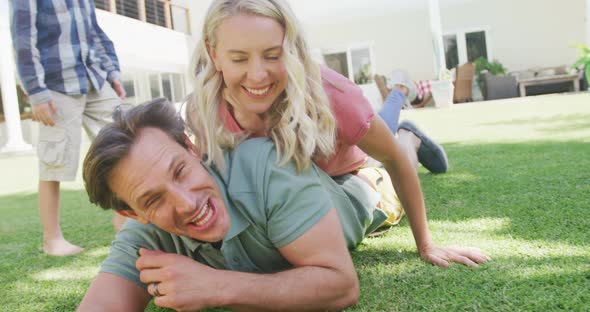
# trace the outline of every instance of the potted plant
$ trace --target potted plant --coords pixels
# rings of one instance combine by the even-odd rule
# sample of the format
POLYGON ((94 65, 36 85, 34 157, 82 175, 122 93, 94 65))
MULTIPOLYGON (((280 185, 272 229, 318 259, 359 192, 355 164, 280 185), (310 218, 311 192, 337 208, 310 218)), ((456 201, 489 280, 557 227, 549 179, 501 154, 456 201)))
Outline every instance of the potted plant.
POLYGON ((370 64, 369 65, 368 63, 363 65, 361 69, 357 72, 354 78, 354 82, 357 84, 367 84, 371 82, 372 80, 372 72, 370 64))
POLYGON ((507 69, 498 61, 494 59, 491 63, 485 57, 481 56, 474 61, 475 66, 476 66, 475 70, 477 82, 480 90, 484 90, 483 73, 487 72, 495 76, 505 75, 507 73, 507 69))
POLYGON ((572 68, 582 70, 584 73, 585 79, 587 84, 589 85, 588 88, 590 91, 590 49, 588 46, 581 44, 575 46, 578 50, 578 58, 576 62, 572 65, 572 68))

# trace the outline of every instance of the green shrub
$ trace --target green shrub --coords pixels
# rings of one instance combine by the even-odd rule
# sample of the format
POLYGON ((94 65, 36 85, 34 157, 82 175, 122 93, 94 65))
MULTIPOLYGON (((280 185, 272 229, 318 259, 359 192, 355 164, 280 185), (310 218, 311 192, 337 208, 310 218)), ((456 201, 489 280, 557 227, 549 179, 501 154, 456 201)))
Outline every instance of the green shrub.
POLYGON ((576 62, 572 65, 572 68, 583 70, 585 74, 586 81, 590 84, 590 49, 588 46, 581 44, 575 46, 578 50, 578 58, 576 62))

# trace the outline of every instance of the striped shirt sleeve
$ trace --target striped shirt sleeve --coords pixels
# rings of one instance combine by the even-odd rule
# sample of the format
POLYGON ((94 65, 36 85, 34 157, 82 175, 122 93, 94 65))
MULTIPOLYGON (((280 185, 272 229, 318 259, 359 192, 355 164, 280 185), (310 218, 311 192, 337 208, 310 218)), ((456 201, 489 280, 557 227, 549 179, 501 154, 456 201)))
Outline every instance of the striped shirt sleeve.
POLYGON ((21 82, 30 99, 31 105, 41 104, 51 100, 51 95, 45 83, 45 71, 40 60, 40 53, 37 47, 37 30, 36 26, 37 10, 37 0, 11 0, 12 19, 11 24, 11 29, 17 62, 17 67, 21 82))
POLYGON ((120 71, 118 59, 112 42, 100 27, 98 24, 94 7, 94 1, 90 1, 91 7, 91 34, 101 60, 101 68, 107 72, 107 80, 112 83, 113 80, 120 80, 120 71))

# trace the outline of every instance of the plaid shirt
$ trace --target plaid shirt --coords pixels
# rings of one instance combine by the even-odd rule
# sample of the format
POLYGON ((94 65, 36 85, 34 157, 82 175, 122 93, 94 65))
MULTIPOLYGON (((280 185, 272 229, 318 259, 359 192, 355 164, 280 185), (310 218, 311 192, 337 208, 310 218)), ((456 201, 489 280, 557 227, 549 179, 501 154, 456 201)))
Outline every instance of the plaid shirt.
POLYGON ((101 89, 106 80, 110 82, 120 78, 119 65, 113 44, 98 25, 94 9, 94 0, 11 0, 11 29, 20 79, 28 95, 32 106, 52 100, 49 90, 69 95, 87 94, 91 86, 97 90, 101 89))

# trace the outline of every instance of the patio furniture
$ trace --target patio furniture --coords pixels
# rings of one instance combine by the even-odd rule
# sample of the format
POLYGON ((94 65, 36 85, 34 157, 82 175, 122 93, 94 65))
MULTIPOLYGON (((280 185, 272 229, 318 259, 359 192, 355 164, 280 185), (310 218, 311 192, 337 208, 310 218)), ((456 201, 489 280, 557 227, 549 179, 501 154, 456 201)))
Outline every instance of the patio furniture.
POLYGON ((387 87, 387 81, 385 76, 376 74, 374 76, 374 80, 381 95, 383 101, 385 100, 391 90, 390 91, 387 87))
POLYGON ((511 75, 501 75, 497 76, 492 74, 486 71, 483 75, 483 92, 485 100, 492 100, 510 98, 518 97, 518 83, 515 77, 511 75))
POLYGON ((520 96, 522 97, 526 96, 526 88, 529 86, 545 85, 558 83, 565 82, 572 82, 574 91, 577 92, 580 90, 580 76, 576 73, 574 74, 569 74, 553 75, 528 78, 522 79, 518 79, 519 91, 520 96))
POLYGON ((475 73, 475 63, 466 63, 462 65, 457 67, 456 72, 456 79, 454 85, 453 103, 472 102, 472 85, 475 73))

